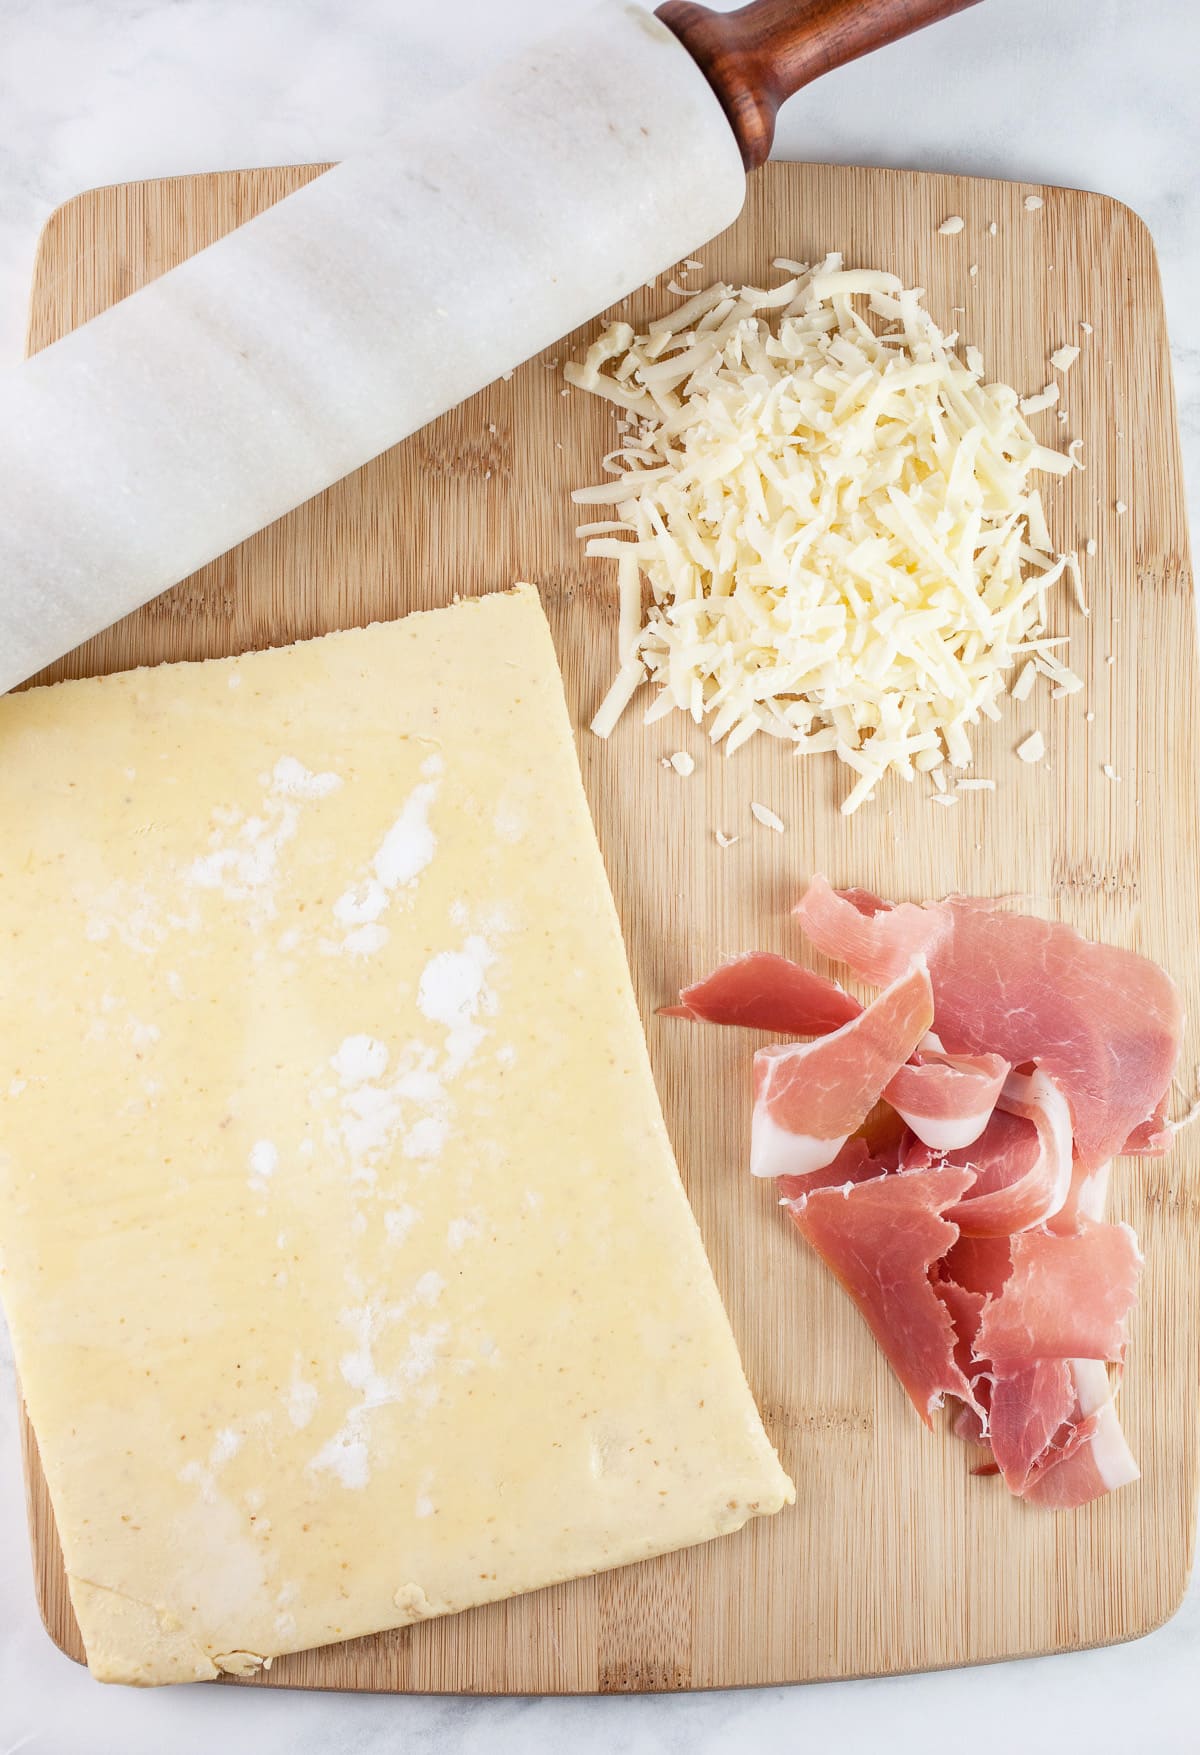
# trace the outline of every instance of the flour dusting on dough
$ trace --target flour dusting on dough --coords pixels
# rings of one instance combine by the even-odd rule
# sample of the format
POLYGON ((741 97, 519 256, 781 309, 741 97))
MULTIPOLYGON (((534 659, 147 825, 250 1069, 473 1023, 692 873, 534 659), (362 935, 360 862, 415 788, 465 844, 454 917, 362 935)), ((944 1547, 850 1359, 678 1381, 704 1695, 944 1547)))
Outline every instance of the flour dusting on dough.
POLYGON ((449 1136, 449 1121, 445 1115, 425 1115, 414 1123, 405 1133, 402 1149, 405 1157, 412 1159, 435 1159, 440 1155, 449 1136))
POLYGON ((218 1492, 217 1478, 223 1468, 242 1448, 243 1436, 232 1428, 222 1428, 216 1433, 206 1461, 193 1460, 186 1463, 177 1471, 180 1482, 198 1486, 202 1503, 209 1505, 215 1504, 218 1492))
POLYGON ((361 1490, 367 1486, 370 1476, 368 1453, 365 1433, 352 1415, 345 1425, 337 1431, 310 1462, 309 1466, 314 1472, 329 1471, 335 1474, 343 1486, 351 1490, 361 1490))
POLYGON ((293 1427, 302 1428, 308 1425, 316 1411, 319 1399, 318 1387, 302 1377, 299 1360, 293 1368, 293 1374, 287 1397, 287 1412, 293 1427))
POLYGON ((387 1046, 377 1039, 365 1034, 345 1037, 331 1061, 341 1083, 349 1088, 380 1077, 386 1069, 389 1057, 387 1046))
POLYGON ((381 949, 391 935, 380 923, 397 890, 413 885, 434 859, 437 843, 429 815, 439 793, 445 762, 435 751, 421 765, 422 780, 410 794, 373 857, 370 870, 348 886, 334 902, 332 912, 337 924, 347 929, 339 945, 326 946, 331 950, 338 949, 355 957, 367 957, 381 949))
POLYGON ((432 1269, 419 1277, 408 1297, 391 1306, 373 1300, 341 1311, 339 1321, 351 1331, 354 1344, 339 1358, 339 1370, 344 1381, 360 1398, 348 1411, 342 1424, 309 1461, 310 1471, 332 1471, 349 1490, 363 1489, 370 1480, 370 1415, 380 1408, 414 1399, 419 1407, 428 1408, 439 1398, 436 1382, 430 1382, 450 1334, 448 1323, 409 1328, 400 1350, 390 1337, 417 1305, 431 1310, 441 1299, 446 1282, 432 1269), (385 1351, 392 1356, 389 1364, 379 1356, 385 1351))
POLYGON ((455 1078, 462 1072, 484 1040, 486 1032, 476 1021, 479 1014, 494 1015, 497 1009, 496 995, 486 982, 487 972, 495 961, 495 953, 488 939, 479 933, 467 937, 462 950, 437 952, 425 966, 418 985, 418 1006, 424 1017, 446 1028, 447 1075, 455 1078))
POLYGON ((272 1140, 260 1139, 254 1143, 249 1155, 249 1163, 252 1174, 258 1178, 269 1178, 278 1166, 279 1156, 278 1149, 272 1140))
POLYGON ((299 831, 302 803, 319 801, 342 786, 342 778, 334 772, 314 773, 293 757, 281 757, 270 774, 259 777, 265 789, 259 811, 248 815, 221 806, 213 811, 208 852, 196 858, 183 872, 186 885, 218 891, 229 900, 257 902, 263 918, 272 918, 277 910, 275 891, 281 853, 299 831))
POLYGON ((272 790, 283 795, 309 799, 324 797, 339 789, 343 783, 341 776, 333 772, 313 773, 294 757, 284 756, 277 761, 271 777, 272 790))
POLYGON ((461 1217, 451 1220, 447 1228, 446 1241, 448 1249, 454 1252, 461 1250, 466 1243, 480 1234, 480 1225, 469 1217, 461 1217))
POLYGON ((407 1203, 399 1207, 387 1210, 384 1215, 385 1232, 390 1243, 398 1245, 404 1241, 420 1216, 416 1208, 407 1203))

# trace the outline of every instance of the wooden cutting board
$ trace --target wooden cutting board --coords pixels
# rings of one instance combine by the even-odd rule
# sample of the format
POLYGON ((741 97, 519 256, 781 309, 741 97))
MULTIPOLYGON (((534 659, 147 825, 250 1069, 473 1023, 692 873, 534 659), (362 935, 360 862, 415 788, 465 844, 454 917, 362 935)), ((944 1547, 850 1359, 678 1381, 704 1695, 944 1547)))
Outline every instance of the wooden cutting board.
MULTIPOLYGON (((927 289, 933 312, 983 349, 990 372, 1030 391, 1049 379, 1048 351, 1071 339, 1084 350, 1063 384, 1068 421, 1037 417, 1050 441, 1082 437, 1087 470, 1048 490, 1050 525, 1062 547, 1098 546, 1084 566, 1092 617, 1058 608, 1087 697, 1053 704, 1042 691, 978 736, 979 770, 999 787, 942 811, 899 783, 849 821, 837 813, 844 778, 829 757, 802 762, 763 737, 726 762, 689 723, 625 721, 608 744, 579 731, 584 776, 622 917, 668 1125, 756 1395, 799 1492, 796 1507, 704 1548, 356 1643, 281 1659, 252 1685, 495 1692, 656 1690, 807 1680, 961 1664, 1136 1638, 1178 1608, 1190 1568, 1196 1500, 1200 1330, 1200 1131, 1184 1134, 1170 1159, 1121 1163, 1114 1179, 1114 1213, 1137 1226, 1147 1258, 1121 1407, 1143 1481, 1077 1514, 1034 1512, 969 1472, 971 1454, 942 1430, 924 1432, 855 1311, 777 1211, 773 1189, 746 1175, 750 1039, 655 1017, 680 982, 744 947, 800 948, 786 912, 813 870, 893 896, 1020 892, 1089 933, 1157 957, 1183 985, 1189 1014, 1200 1020, 1197 872, 1198 673, 1184 505, 1166 334, 1153 246, 1142 222, 1115 200, 1052 188, 1028 211, 1023 187, 946 176, 773 163, 755 177, 739 224, 701 252, 706 276, 763 281, 773 258, 842 249, 849 264, 887 267, 927 289), (1045 730, 1048 762, 1025 768, 1011 749, 1035 724, 1045 730), (750 799, 774 806, 788 827, 778 836, 752 822, 750 799), (698 759, 686 781, 660 763, 680 747, 698 759), (951 212, 967 221, 956 237, 937 233, 951 212), (722 852, 715 828, 742 838, 722 852)), ((543 590, 577 724, 585 727, 613 669, 617 610, 610 564, 582 560, 568 489, 597 478, 613 412, 563 387, 558 362, 590 340, 594 326, 555 347, 68 657, 42 680, 279 644, 530 579, 543 590)), ((40 348, 318 173, 312 167, 174 179, 88 192, 54 214, 38 258, 29 346, 40 348)), ((35 1444, 27 1432, 30 1518, 39 1597, 50 1635, 72 1656, 82 1656, 35 1444)), ((627 302, 635 319, 674 305, 666 277, 627 302)), ((1193 1026, 1181 1062, 1189 1088, 1200 1039, 1193 1026)))

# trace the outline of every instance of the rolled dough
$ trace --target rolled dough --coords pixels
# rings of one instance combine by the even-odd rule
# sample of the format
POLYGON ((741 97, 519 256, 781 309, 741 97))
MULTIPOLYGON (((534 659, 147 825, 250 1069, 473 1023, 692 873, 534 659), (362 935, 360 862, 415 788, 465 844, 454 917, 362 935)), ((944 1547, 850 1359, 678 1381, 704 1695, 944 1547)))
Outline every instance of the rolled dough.
POLYGON ((609 890, 584 797, 549 631, 533 589, 517 591, 269 652, 62 684, 0 700, 0 926, 1 1286, 92 1671, 104 1679, 151 1684, 246 1672, 273 1655, 438 1615, 720 1535, 793 1497, 755 1409, 664 1131, 609 890))

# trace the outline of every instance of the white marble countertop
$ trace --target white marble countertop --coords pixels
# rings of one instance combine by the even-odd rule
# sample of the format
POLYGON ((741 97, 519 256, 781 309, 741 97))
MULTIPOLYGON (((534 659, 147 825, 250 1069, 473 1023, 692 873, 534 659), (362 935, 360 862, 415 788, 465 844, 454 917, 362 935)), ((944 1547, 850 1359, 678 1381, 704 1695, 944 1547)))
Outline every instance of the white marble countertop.
MULTIPOLYGON (((969 1671, 809 1688, 644 1699, 499 1701, 266 1693, 199 1687, 144 1693, 98 1687, 49 1645, 36 1615, 28 1561, 10 1358, 0 1343, 0 1755, 211 1755, 308 1755, 320 1751, 538 1751, 569 1743, 575 1755, 788 1749, 834 1742, 853 1751, 883 1744, 899 1755, 947 1736, 979 1755, 1083 1746, 1095 1755, 1145 1748, 1166 1755, 1195 1749, 1200 1709, 1200 1584, 1168 1626, 1135 1645, 969 1671)), ((87 186, 159 174, 341 157, 364 145, 395 105, 447 90, 587 2, 581 0, 191 0, 0 0, 0 363, 20 357, 36 233, 54 205, 87 186)), ((1191 0, 991 0, 973 12, 821 82, 785 111, 776 150, 781 157, 951 170, 1091 188, 1121 197, 1146 218, 1157 241, 1165 282, 1194 527, 1200 529, 1200 355, 1191 320, 1200 267, 1200 117, 1193 78, 1200 59, 1200 11, 1191 0)))

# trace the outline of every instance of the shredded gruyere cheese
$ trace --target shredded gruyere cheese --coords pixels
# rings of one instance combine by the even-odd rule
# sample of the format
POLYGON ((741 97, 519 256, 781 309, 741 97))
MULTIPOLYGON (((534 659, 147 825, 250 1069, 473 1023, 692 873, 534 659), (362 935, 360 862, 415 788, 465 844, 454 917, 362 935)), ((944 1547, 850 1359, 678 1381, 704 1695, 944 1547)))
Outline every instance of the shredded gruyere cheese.
POLYGON ((785 825, 782 819, 771 809, 758 801, 752 801, 750 807, 751 812, 757 822, 777 833, 784 833, 785 825))
MULTIPOLYGON (((759 732, 788 741, 800 752, 834 751, 856 776, 841 809, 852 813, 890 772, 909 780, 948 761, 960 769, 973 761, 969 727, 998 713, 1013 664, 1047 653, 1049 594, 1069 563, 1054 553, 1033 471, 1068 474, 1073 460, 1039 443, 1020 414, 1016 390, 984 380, 982 358, 971 348, 965 364, 920 302, 922 294, 888 273, 849 269, 833 254, 814 269, 780 258, 792 277, 770 289, 714 284, 636 334, 628 323, 614 323, 566 373, 571 384, 609 399, 623 414, 618 444, 604 462, 614 480, 574 493, 576 504, 605 507, 615 529, 589 535, 586 552, 618 566, 620 669, 592 727, 606 737, 646 676, 659 688, 648 721, 680 707, 731 753, 759 732), (643 574, 653 599, 644 611, 643 574)), ((1073 674, 1056 660, 1053 679, 1070 689, 1073 674)))

